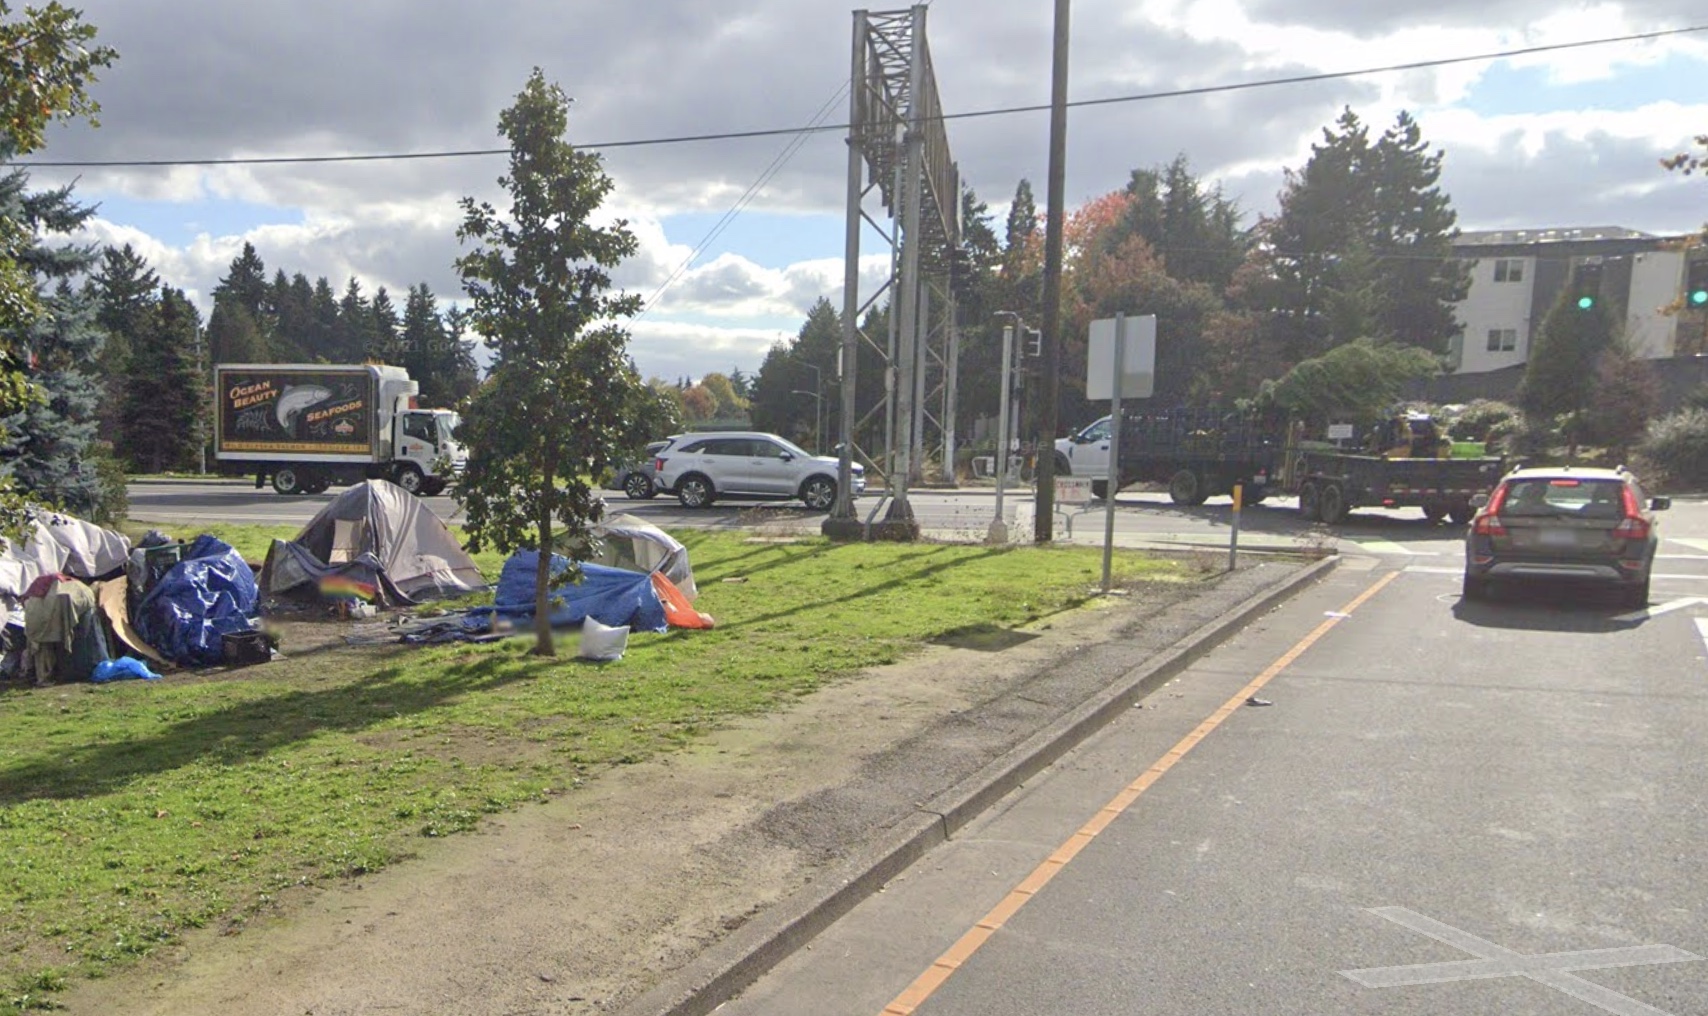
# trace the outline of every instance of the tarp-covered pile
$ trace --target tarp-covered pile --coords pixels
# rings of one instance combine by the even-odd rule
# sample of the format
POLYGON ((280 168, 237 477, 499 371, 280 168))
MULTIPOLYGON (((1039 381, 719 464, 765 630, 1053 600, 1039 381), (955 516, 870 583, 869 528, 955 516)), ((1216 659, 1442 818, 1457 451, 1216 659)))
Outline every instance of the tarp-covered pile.
POLYGON ((166 572, 146 593, 132 615, 136 630, 144 641, 173 662, 188 666, 211 666, 224 662, 224 634, 255 631, 260 592, 252 570, 235 549, 210 535, 202 535, 184 551, 183 559, 166 572))
POLYGON ((392 483, 374 480, 351 487, 321 510, 291 542, 273 541, 262 571, 261 586, 269 596, 317 594, 330 598, 352 598, 385 605, 411 604, 437 597, 459 596, 487 588, 484 576, 445 524, 416 498, 392 483))
MULTIPOLYGON (((711 628, 712 618, 693 609, 687 597, 664 572, 631 570, 588 562, 580 565, 580 582, 560 581, 551 588, 548 623, 555 628, 577 625, 590 618, 603 625, 637 631, 666 632, 670 627, 711 628)), ((538 571, 541 555, 536 551, 520 551, 506 561, 496 587, 493 607, 470 610, 468 617, 469 626, 479 628, 491 625, 495 618, 532 619, 535 609, 538 571)), ((550 559, 551 576, 568 576, 570 561, 555 553, 550 559)))
POLYGON ((41 512, 28 527, 26 538, 21 546, 0 536, 0 597, 22 600, 30 585, 43 575, 65 574, 86 582, 114 575, 124 568, 130 549, 130 541, 123 535, 63 514, 41 512))

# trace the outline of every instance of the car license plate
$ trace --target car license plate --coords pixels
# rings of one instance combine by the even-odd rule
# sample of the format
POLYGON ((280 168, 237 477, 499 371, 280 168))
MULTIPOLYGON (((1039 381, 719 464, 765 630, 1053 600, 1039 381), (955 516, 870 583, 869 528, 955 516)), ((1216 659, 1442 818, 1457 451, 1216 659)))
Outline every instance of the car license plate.
POLYGON ((1550 529, 1542 529, 1539 533, 1539 543, 1545 546, 1573 546, 1577 543, 1576 534, 1573 530, 1550 529))

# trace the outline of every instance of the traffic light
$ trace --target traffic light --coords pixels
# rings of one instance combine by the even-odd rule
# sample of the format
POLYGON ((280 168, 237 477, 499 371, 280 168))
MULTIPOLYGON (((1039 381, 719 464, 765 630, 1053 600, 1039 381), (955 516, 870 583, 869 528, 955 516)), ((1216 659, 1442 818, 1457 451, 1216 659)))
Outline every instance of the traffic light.
POLYGON ((1042 354, 1042 347, 1043 337, 1040 329, 1028 329, 1026 333, 1025 356, 1032 358, 1040 358, 1042 354))
POLYGON ((1578 310, 1587 311, 1595 307, 1599 301, 1601 288, 1602 266, 1600 261, 1579 263, 1573 266, 1571 300, 1578 310))
POLYGON ((1686 307, 1696 309, 1708 308, 1708 260, 1693 260, 1688 263, 1685 296, 1686 307))

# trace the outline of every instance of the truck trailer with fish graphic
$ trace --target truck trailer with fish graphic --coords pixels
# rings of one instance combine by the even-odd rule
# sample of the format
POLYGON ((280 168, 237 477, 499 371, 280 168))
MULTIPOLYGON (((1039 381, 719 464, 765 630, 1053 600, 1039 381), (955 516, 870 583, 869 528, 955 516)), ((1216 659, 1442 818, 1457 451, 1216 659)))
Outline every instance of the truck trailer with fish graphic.
POLYGON ((430 496, 441 492, 466 462, 466 451, 454 440, 459 417, 450 410, 421 408, 418 404, 419 385, 400 367, 382 365, 272 364, 226 364, 215 367, 215 456, 224 471, 255 475, 257 487, 269 482, 281 494, 318 493, 335 484, 387 478, 415 494, 430 496))

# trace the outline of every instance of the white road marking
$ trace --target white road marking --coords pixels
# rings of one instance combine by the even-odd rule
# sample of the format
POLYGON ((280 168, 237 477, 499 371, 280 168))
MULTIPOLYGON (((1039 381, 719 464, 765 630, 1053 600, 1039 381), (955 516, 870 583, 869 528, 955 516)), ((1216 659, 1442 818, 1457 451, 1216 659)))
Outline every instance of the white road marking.
POLYGON ((1515 977, 1525 977, 1618 1016, 1668 1016, 1663 1011, 1578 977, 1573 972, 1621 967, 1699 961, 1703 957, 1669 946, 1642 946, 1528 955, 1520 954, 1401 907, 1372 908, 1371 913, 1477 957, 1472 960, 1341 971, 1343 975, 1366 987, 1383 988, 1515 977))
POLYGON ((1675 543, 1693 550, 1705 553, 1708 553, 1708 539, 1692 538, 1667 538, 1667 542, 1675 543))
POLYGON ((1708 604, 1708 598, 1698 597, 1687 597, 1652 606, 1641 610, 1615 616, 1611 620, 1624 622, 1629 621, 1639 621, 1660 616, 1695 605, 1708 604))
POLYGON ((1708 648, 1708 619, 1702 618, 1695 618, 1695 624, 1702 639, 1707 650, 1708 648))
POLYGON ((1342 538, 1356 546, 1361 550, 1371 553, 1383 555, 1423 557, 1435 557, 1442 556, 1439 552, 1431 551, 1415 551, 1395 542, 1382 539, 1364 539, 1342 538))

